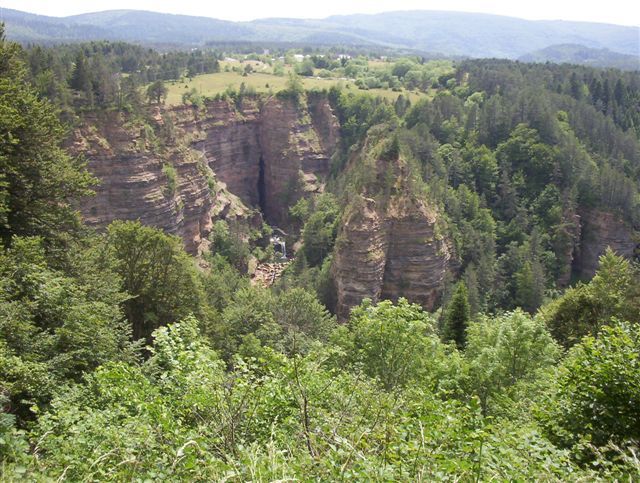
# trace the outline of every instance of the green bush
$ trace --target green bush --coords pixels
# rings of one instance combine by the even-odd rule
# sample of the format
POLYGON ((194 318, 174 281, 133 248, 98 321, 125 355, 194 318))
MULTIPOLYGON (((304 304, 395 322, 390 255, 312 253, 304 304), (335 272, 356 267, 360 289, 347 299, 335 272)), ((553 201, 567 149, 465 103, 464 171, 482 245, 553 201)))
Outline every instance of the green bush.
POLYGON ((448 356, 451 351, 441 343, 435 332, 435 320, 418 305, 411 304, 405 299, 399 299, 397 306, 386 300, 374 306, 368 301, 353 309, 347 331, 339 342, 347 354, 347 362, 360 368, 368 375, 378 379, 385 388, 389 390, 412 384, 421 384, 427 387, 436 387, 447 388, 456 384, 455 380, 459 369, 455 354, 448 356))
POLYGON ((326 256, 330 254, 333 248, 337 234, 340 210, 335 198, 329 194, 323 194, 314 201, 314 207, 313 211, 309 216, 307 207, 299 203, 294 206, 296 213, 301 212, 299 216, 307 218, 302 232, 303 244, 302 252, 311 267, 321 265, 326 256))
POLYGON ((467 346, 464 354, 469 366, 469 381, 471 393, 479 397, 483 411, 486 413, 490 411, 492 399, 520 381, 530 381, 535 378, 539 371, 552 367, 560 355, 560 351, 542 321, 518 310, 498 317, 481 317, 478 321, 470 323, 467 332, 467 346))
POLYGON ((249 245, 243 238, 242 234, 237 230, 232 232, 227 222, 223 220, 217 220, 214 224, 209 237, 211 244, 211 252, 215 255, 219 255, 224 258, 234 267, 241 272, 245 272, 248 264, 250 253, 249 245))
POLYGON ((182 100, 183 104, 188 105, 201 109, 204 107, 204 100, 203 96, 199 93, 197 89, 193 88, 192 89, 182 94, 182 100))
POLYGON ((163 164, 162 171, 165 176, 167 180, 166 192, 167 196, 174 196, 176 193, 178 182, 178 176, 177 171, 173 165, 169 164, 163 164))
POLYGON ((317 341, 326 341, 335 325, 335 320, 319 302, 313 294, 300 288, 296 288, 276 294, 258 287, 251 287, 237 291, 231 303, 224 309, 221 315, 222 319, 215 342, 227 359, 237 352, 248 336, 260 346, 267 346, 285 354, 308 353, 317 341))
MULTIPOLYGON (((38 449, 38 457, 25 460, 21 468, 11 462, 0 469, 2 476, 21 474, 23 480, 63 475, 70 480, 142 480, 149 479, 191 481, 303 479, 333 481, 349 478, 359 481, 402 480, 514 480, 518 481, 591 480, 599 476, 572 463, 567 453, 552 446, 531 425, 517 425, 504 421, 485 422, 475 400, 466 403, 438 398, 418 383, 399 391, 386 392, 371 379, 357 370, 352 372, 326 364, 333 356, 333 350, 320 350, 305 356, 285 357, 266 350, 261 359, 253 362, 237 358, 229 371, 198 334, 197 321, 189 317, 178 324, 156 330, 151 358, 141 365, 109 363, 86 378, 86 382, 59 394, 50 411, 42 415, 30 435, 38 449)), ((397 329, 401 318, 412 320, 405 327, 418 327, 421 334, 427 323, 426 316, 404 302, 395 310, 385 303, 376 314, 390 323, 390 310, 398 316, 392 328, 397 329)), ((434 354, 410 351, 406 354, 428 360, 434 354)), ((403 346, 418 347, 409 338, 416 333, 407 331, 403 346)))
POLYGON ((556 339, 566 347, 570 347, 586 335, 596 335, 602 326, 609 323, 612 318, 618 318, 624 320, 640 320, 640 273, 636 267, 627 260, 617 255, 610 248, 600 257, 598 272, 588 284, 580 284, 567 290, 563 295, 542 309, 542 315, 556 339))
POLYGON ((574 346, 560 368, 557 380, 548 398, 540 408, 540 417, 552 438, 563 445, 570 446, 586 441, 600 448, 610 443, 623 446, 627 444, 637 445, 640 440, 640 328, 639 324, 617 323, 616 325, 603 327, 597 338, 592 336, 585 337, 582 342, 574 346))
POLYGON ((108 227, 103 249, 115 260, 115 270, 122 280, 122 288, 131 296, 123 304, 125 313, 132 327, 134 339, 149 338, 155 329, 191 314, 201 315, 203 307, 203 294, 195 262, 183 249, 182 240, 177 237, 164 234, 161 230, 143 226, 139 222, 127 221, 115 221, 108 227))

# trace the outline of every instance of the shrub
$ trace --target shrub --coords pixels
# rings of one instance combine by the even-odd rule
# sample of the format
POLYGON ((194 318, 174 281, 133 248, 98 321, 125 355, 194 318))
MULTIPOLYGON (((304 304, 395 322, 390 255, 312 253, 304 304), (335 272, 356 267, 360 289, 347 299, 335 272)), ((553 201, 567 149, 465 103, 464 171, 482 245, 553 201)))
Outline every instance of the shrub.
POLYGON ((540 416, 550 436, 562 445, 569 446, 585 440, 596 446, 606 446, 609 442, 619 445, 635 441, 636 446, 640 440, 640 326, 636 324, 618 323, 613 326, 604 326, 598 337, 588 336, 573 348, 561 366, 557 380, 545 405, 540 407, 540 416))
POLYGON ((178 179, 177 171, 173 165, 169 164, 164 164, 162 170, 163 174, 167 177, 166 196, 173 196, 176 194, 178 179))
POLYGON ((469 381, 471 391, 479 397, 484 413, 488 412, 492 398, 520 381, 533 379, 539 370, 551 367, 559 356, 559 349, 541 320, 531 317, 520 310, 494 318, 483 317, 479 321, 470 323, 467 333, 467 347, 464 355, 469 364, 469 381))
POLYGON ((566 347, 570 347, 586 335, 596 335, 602 326, 609 323, 612 318, 618 318, 624 320, 640 320, 640 273, 630 262, 615 254, 610 248, 599 258, 599 268, 594 278, 587 284, 581 284, 567 290, 565 294, 542 309, 542 315, 556 339, 566 347))
POLYGON ((349 325, 349 331, 342 343, 348 355, 349 362, 361 368, 367 374, 378 379, 387 390, 418 382, 442 387, 448 384, 450 376, 456 372, 455 359, 446 360, 447 350, 435 334, 435 323, 431 316, 419 306, 401 298, 396 305, 389 301, 383 301, 374 306, 367 300, 353 310, 349 325))

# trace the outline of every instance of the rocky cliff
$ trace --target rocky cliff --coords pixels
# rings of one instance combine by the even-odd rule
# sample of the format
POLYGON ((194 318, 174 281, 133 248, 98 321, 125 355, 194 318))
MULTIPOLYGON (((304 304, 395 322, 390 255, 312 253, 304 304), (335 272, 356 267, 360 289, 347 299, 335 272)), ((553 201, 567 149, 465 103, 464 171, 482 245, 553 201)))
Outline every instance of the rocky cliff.
POLYGON ((397 300, 400 296, 431 310, 443 292, 445 276, 449 268, 450 252, 445 240, 437 235, 436 214, 425 201, 400 196, 393 199, 385 206, 380 206, 374 199, 363 198, 362 205, 350 212, 343 220, 342 230, 337 243, 333 264, 333 272, 337 295, 336 313, 341 321, 347 319, 351 308, 367 298, 377 301, 383 299, 397 300))
POLYGON ((288 222, 288 209, 298 199, 306 194, 323 191, 325 179, 329 172, 329 162, 337 141, 337 121, 325 100, 315 100, 311 103, 312 109, 302 108, 292 100, 284 101, 270 99, 263 107, 259 138, 262 149, 262 157, 264 181, 263 212, 267 220, 278 226, 285 226, 288 222), (309 111, 317 113, 312 116, 309 111))
POLYGON ((351 308, 367 298, 377 301, 383 299, 396 300, 402 296, 431 310, 442 294, 446 274, 450 270, 451 250, 445 237, 441 235, 437 211, 423 196, 413 191, 402 159, 377 160, 364 161, 355 171, 374 173, 376 177, 366 182, 362 194, 356 195, 345 212, 336 244, 332 268, 336 292, 336 310, 339 320, 347 320, 351 308))
MULTIPOLYGON (((211 212, 215 199, 205 175, 206 165, 190 151, 176 148, 162 149, 158 146, 158 139, 152 127, 141 123, 130 122, 120 113, 104 113, 87 117, 81 127, 75 130, 72 137, 71 152, 82 155, 87 159, 89 169, 99 180, 95 196, 84 200, 81 209, 85 222, 90 226, 102 228, 117 219, 138 219, 144 224, 158 227, 169 233, 181 236, 188 251, 194 254, 211 227, 211 212)), ((163 118, 156 112, 155 127, 162 130, 164 124, 163 118)))
POLYGON ((189 253, 198 253, 208 234, 214 217, 249 216, 261 210, 269 223, 286 226, 289 206, 305 194, 322 191, 330 160, 338 140, 338 124, 325 97, 318 97, 299 103, 274 97, 263 101, 256 98, 246 98, 238 104, 228 101, 210 101, 201 109, 188 106, 154 110, 146 121, 129 119, 122 113, 107 113, 87 115, 70 139, 70 152, 87 158, 89 170, 99 179, 95 197, 86 200, 80 208, 87 225, 102 228, 115 219, 138 219, 143 223, 182 237, 189 253))
POLYGON ((581 235, 574 262, 574 270, 579 278, 588 279, 594 275, 598 267, 598 259, 609 246, 618 254, 626 258, 632 258, 637 255, 640 248, 640 233, 636 232, 630 224, 622 219, 619 215, 606 211, 591 209, 580 211, 580 219, 581 235))
MULTIPOLYGON (((166 109, 156 108, 144 120, 113 112, 87 114, 70 138, 70 152, 86 157, 89 168, 100 181, 95 195, 80 206, 87 225, 103 228, 115 219, 135 219, 181 237, 188 252, 195 254, 206 248, 206 241, 214 219, 241 219, 258 226, 264 217, 271 224, 287 229, 289 207, 301 197, 323 191, 332 156, 339 140, 339 127, 325 96, 311 94, 306 100, 245 98, 240 103, 223 100, 207 102, 202 108, 183 106, 166 109)), ((350 159, 340 182, 350 187, 333 258, 332 273, 336 289, 336 312, 343 321, 351 308, 366 298, 395 300, 402 296, 431 310, 440 298, 448 271, 456 264, 438 212, 424 195, 418 178, 400 156, 399 148, 391 146, 388 132, 380 127, 350 159)), ((594 275, 600 256, 608 246, 629 259, 638 251, 639 237, 630 225, 612 213, 597 209, 567 214, 567 230, 559 240, 564 264, 583 279, 594 275)), ((571 272, 567 270, 558 276, 560 285, 569 284, 571 272)))

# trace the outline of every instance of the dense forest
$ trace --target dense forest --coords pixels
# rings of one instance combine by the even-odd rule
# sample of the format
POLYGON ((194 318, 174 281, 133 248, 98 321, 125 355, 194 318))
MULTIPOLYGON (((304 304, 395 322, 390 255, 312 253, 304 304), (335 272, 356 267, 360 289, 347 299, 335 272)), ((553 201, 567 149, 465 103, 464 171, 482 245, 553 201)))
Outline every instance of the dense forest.
MULTIPOLYGON (((358 91, 337 84, 324 91, 307 92, 293 72, 285 90, 271 94, 229 89, 213 98, 187 91, 183 103, 199 115, 213 102, 240 110, 247 99, 264 104, 270 96, 299 107, 319 96, 328 100, 341 131, 324 192, 283 199, 295 258, 270 288, 252 284, 247 272, 252 260, 275 261, 268 223, 241 228, 252 233, 240 237, 237 225, 215 219, 205 250, 194 257, 185 251, 182 239, 135 220, 117 220, 101 231, 84 225, 79 211, 101 182, 88 171, 86 160, 69 153, 67 136, 91 114, 119 112, 138 123, 158 153, 182 148, 170 123, 150 127, 166 95, 166 82, 218 71, 226 53, 210 50, 160 52, 127 44, 102 42, 45 48, 24 48, 5 40, 0 31, 0 460, 0 479, 8 481, 270 481, 274 480, 439 481, 634 481, 640 478, 640 274, 637 249, 622 256, 609 248, 600 255, 595 275, 579 263, 580 219, 606 213, 634 237, 640 227, 640 76, 634 72, 495 60, 463 60, 446 69, 418 57, 396 58, 375 71, 361 58, 314 51, 295 70, 336 70, 360 81, 358 91), (442 291, 431 310, 402 296, 363 300, 344 317, 337 316, 336 265, 349 246, 347 226, 372 204, 391 212, 401 204, 437 214, 434 234, 452 259, 442 291), (394 101, 367 93, 373 86, 398 94, 394 101), (401 89, 420 92, 420 100, 411 102, 401 89)), ((176 190, 176 168, 164 165, 168 191, 176 190)))

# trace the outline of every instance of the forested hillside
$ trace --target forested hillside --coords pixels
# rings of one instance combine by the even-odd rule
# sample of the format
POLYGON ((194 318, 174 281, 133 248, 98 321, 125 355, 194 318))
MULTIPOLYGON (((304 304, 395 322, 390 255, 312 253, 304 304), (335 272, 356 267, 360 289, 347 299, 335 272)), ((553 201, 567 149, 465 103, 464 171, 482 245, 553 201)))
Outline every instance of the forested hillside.
POLYGON ((582 22, 556 21, 535 21, 497 15, 464 12, 419 10, 387 12, 379 14, 334 16, 323 19, 273 18, 259 19, 249 22, 233 22, 210 18, 132 10, 118 10, 90 13, 61 18, 36 15, 4 8, 2 20, 6 22, 9 38, 24 43, 55 43, 100 40, 139 42, 149 45, 198 47, 208 42, 244 42, 251 41, 259 43, 291 42, 313 46, 329 46, 338 45, 411 49, 414 53, 478 57, 517 58, 530 52, 559 44, 578 44, 586 48, 605 49, 639 58, 638 27, 582 22))
POLYGON ((353 57, 334 50, 283 52, 282 57, 205 49, 164 53, 123 43, 105 42, 25 49, 5 40, 0 31, 0 479, 8 481, 270 481, 274 480, 437 481, 634 481, 639 478, 640 404, 640 75, 630 72, 496 60, 430 62, 420 57, 353 57), (188 88, 187 81, 202 76, 236 76, 242 83, 211 94, 188 88), (246 87, 262 67, 269 85, 260 91, 246 87), (327 88, 305 89, 304 81, 323 71, 327 88), (166 104, 170 89, 180 89, 182 105, 166 104), (271 87, 283 77, 285 89, 271 87))
POLYGON ((617 53, 606 49, 599 49, 589 48, 582 45, 572 44, 561 44, 549 46, 543 49, 528 53, 519 57, 519 60, 525 62, 547 62, 576 64, 602 68, 611 67, 626 70, 640 70, 640 57, 631 55, 617 53))

